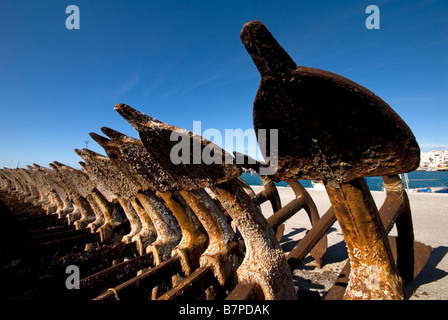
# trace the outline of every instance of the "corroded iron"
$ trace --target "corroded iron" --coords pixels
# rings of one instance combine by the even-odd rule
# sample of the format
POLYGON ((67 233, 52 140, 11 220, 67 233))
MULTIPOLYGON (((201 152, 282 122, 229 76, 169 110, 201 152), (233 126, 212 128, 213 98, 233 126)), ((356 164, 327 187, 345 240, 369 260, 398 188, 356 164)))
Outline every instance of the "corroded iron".
POLYGON ((57 173, 53 170, 51 170, 33 163, 34 167, 43 174, 45 174, 45 178, 51 187, 54 191, 55 197, 57 201, 57 209, 54 213, 58 215, 59 218, 64 218, 73 211, 73 206, 70 200, 69 194, 68 193, 67 188, 61 180, 57 173))
MULTIPOLYGON (((391 247, 392 254, 405 284, 407 284, 415 278, 420 272, 427 261, 432 249, 428 246, 414 240, 410 208, 409 201, 401 180, 398 175, 393 175, 389 176, 383 176, 383 180, 387 195, 383 204, 379 210, 379 214, 386 233, 389 233, 396 223, 398 233, 398 237, 388 236, 388 241, 391 247)), ((325 300, 338 300, 343 298, 349 281, 349 276, 351 268, 349 261, 344 267, 335 283, 326 296, 325 300)), ((377 279, 373 278, 371 284, 377 285, 377 279)))
POLYGON ((55 161, 49 165, 58 172, 62 180, 69 189, 74 203, 75 209, 70 215, 74 215, 81 218, 76 220, 72 223, 79 229, 86 228, 90 223, 95 221, 95 214, 92 208, 95 204, 91 194, 95 188, 95 184, 90 179, 86 173, 56 161, 55 161), (76 213, 79 212, 79 215, 76 213))
POLYGON ((148 151, 161 166, 165 166, 166 170, 172 176, 176 173, 179 187, 186 191, 203 188, 210 188, 217 197, 232 218, 235 224, 245 240, 246 251, 244 260, 237 270, 238 281, 256 281, 262 289, 266 299, 294 299, 295 293, 292 285, 292 278, 282 250, 273 232, 262 215, 258 207, 252 200, 238 181, 241 169, 228 159, 232 156, 206 139, 199 137, 188 131, 171 126, 141 113, 124 104, 120 104, 114 108, 138 131, 143 143, 148 151), (214 151, 223 162, 213 165, 193 165, 183 164, 183 171, 178 173, 179 168, 173 167, 169 158, 170 154, 167 150, 153 149, 153 146, 169 145, 172 149, 173 143, 169 143, 172 131, 180 132, 193 143, 197 139, 201 146, 211 146, 214 151))
MULTIPOLYGON (((240 36, 245 47, 252 58, 261 75, 261 81, 254 104, 254 129, 278 129, 278 170, 279 176, 295 179, 324 179, 329 181, 344 182, 360 177, 397 174, 414 170, 419 166, 420 150, 413 134, 406 124, 390 106, 367 89, 339 75, 326 71, 297 65, 275 39, 260 21, 251 21, 244 26, 240 36)), ((266 139, 267 150, 271 150, 269 139, 266 139)))
POLYGON ((261 287, 263 294, 266 299, 295 299, 295 292, 292 283, 291 274, 287 265, 285 257, 272 229, 262 215, 258 208, 240 186, 240 182, 236 179, 219 185, 215 190, 220 199, 224 199, 223 204, 226 209, 232 217, 238 229, 241 233, 245 241, 246 250, 245 257, 237 272, 239 282, 254 282, 261 287))
POLYGON ((141 230, 141 223, 136 212, 129 202, 129 198, 136 194, 139 189, 124 174, 112 165, 110 159, 87 149, 81 150, 75 149, 75 151, 80 157, 84 159, 85 163, 80 163, 81 165, 102 194, 104 195, 104 199, 102 199, 97 202, 100 209, 100 213, 102 217, 96 224, 96 228, 100 228, 100 232, 105 235, 109 233, 111 228, 115 227, 116 223, 113 218, 113 207, 109 204, 117 200, 123 209, 131 225, 131 230, 129 234, 124 236, 122 241, 126 242, 130 242, 135 234, 141 230))
MULTIPOLYGON (((184 180, 179 178, 176 184, 170 184, 172 179, 164 179, 162 184, 156 177, 160 166, 153 160, 152 153, 144 147, 140 141, 124 135, 114 130, 102 127, 102 131, 117 143, 122 154, 114 153, 113 158, 122 158, 129 166, 130 173, 141 178, 148 187, 157 189, 159 194, 175 214, 181 226, 183 234, 183 239, 176 250, 183 258, 184 272, 188 275, 191 271, 191 263, 196 268, 199 264, 199 258, 202 266, 206 264, 215 268, 215 273, 221 284, 225 283, 234 270, 230 269, 226 271, 221 266, 226 260, 232 264, 238 264, 234 259, 238 245, 235 235, 227 223, 226 218, 215 203, 203 189, 192 191, 180 191, 180 195, 186 200, 181 198, 176 190, 184 180), (208 239, 203 238, 204 234, 198 233, 201 229, 195 214, 207 232, 208 239), (148 177, 152 170, 156 170, 152 176, 148 177), (207 250, 203 246, 207 244, 204 240, 208 241, 207 250), (210 259, 208 263, 203 262, 210 259), (140 156, 135 157, 136 153, 140 156), (194 216, 190 211, 194 212, 194 216)), ((170 177, 176 174, 166 170, 164 175, 170 177)))
MULTIPOLYGON (((132 180, 134 184, 138 186, 138 192, 151 188, 147 181, 139 175, 135 174, 130 164, 124 159, 125 155, 122 151, 118 143, 95 133, 90 133, 90 135, 97 143, 101 145, 106 152, 112 164, 124 174, 128 179, 132 180)), ((136 199, 137 193, 129 197, 130 204, 137 214, 141 223, 141 227, 139 232, 132 237, 137 243, 139 247, 139 251, 142 253, 146 252, 146 248, 157 238, 157 232, 155 229, 150 216, 141 205, 139 201, 136 199)), ((139 158, 134 152, 133 156, 139 158)))
MULTIPOLYGON (((341 76, 322 70, 298 66, 280 45, 260 21, 252 21, 244 26, 240 37, 261 75, 261 81, 254 103, 254 127, 256 132, 260 129, 278 129, 279 143, 275 151, 278 158, 277 177, 288 180, 307 179, 323 179, 337 218, 344 234, 352 267, 349 285, 343 297, 349 299, 403 299, 405 294, 403 281, 394 262, 384 229, 377 210, 363 177, 369 176, 397 174, 414 170, 419 166, 420 150, 412 132, 403 120, 381 99, 365 88, 341 76), (379 285, 374 287, 370 285, 373 269, 379 285)), ((260 142, 269 146, 269 139, 260 142)))
POLYGON ((200 188, 211 188, 222 182, 224 182, 241 174, 241 169, 232 162, 233 157, 218 146, 196 134, 180 128, 169 125, 142 113, 124 104, 119 104, 115 106, 115 110, 138 131, 142 142, 154 160, 165 172, 169 172, 171 177, 166 183, 166 187, 170 189, 180 181, 182 181, 182 190, 192 190, 200 188), (188 142, 192 149, 196 147, 200 151, 191 153, 188 163, 173 164, 170 158, 171 151, 178 143, 181 138, 188 142), (205 164, 202 156, 206 147, 210 153, 214 152, 214 158, 221 160, 209 164, 205 164), (172 140, 171 135, 175 131, 179 139, 175 141, 172 140), (163 140, 163 144, 158 143, 163 140), (194 166, 193 164, 203 164, 194 166))
POLYGON ((345 299, 403 299, 405 293, 404 284, 393 259, 384 228, 380 220, 378 212, 366 184, 363 179, 358 179, 345 183, 338 188, 333 188, 327 184, 327 191, 331 200, 337 218, 343 232, 351 263, 350 281, 344 296, 345 299), (375 286, 371 285, 373 276, 379 284, 375 286))
MULTIPOLYGON (((175 251, 182 257, 184 274, 189 275, 193 267, 197 269, 201 258, 201 265, 206 264, 214 269, 219 280, 223 285, 228 282, 229 274, 233 275, 235 270, 220 267, 225 262, 234 264, 238 263, 233 261, 238 243, 232 230, 226 223, 224 216, 208 194, 201 190, 193 191, 181 191, 183 199, 179 195, 177 189, 179 184, 183 183, 184 179, 178 179, 177 184, 169 184, 174 180, 164 179, 162 184, 151 177, 151 185, 159 190, 158 193, 176 214, 176 218, 180 223, 184 235, 183 239, 175 251), (196 214, 207 232, 207 243, 201 240, 201 235, 197 232, 203 227, 197 225, 197 218, 189 212, 191 209, 196 214), (193 222, 195 223, 189 226, 193 222)), ((124 155, 129 156, 126 160, 136 172, 146 175, 154 168, 160 168, 157 162, 151 161, 153 153, 146 149, 138 141, 107 128, 103 128, 103 132, 119 143, 124 155), (135 152, 140 155, 137 164, 134 156, 135 152), (150 164, 150 167, 146 166, 146 162, 150 164), (128 153, 132 149, 134 153, 128 153)), ((164 175, 171 177, 174 173, 166 171, 164 175)))
MULTIPOLYGON (((156 177, 157 172, 152 172, 152 170, 157 168, 151 160, 151 157, 144 147, 134 139, 125 136, 111 129, 103 128, 103 132, 107 133, 115 139, 114 141, 101 139, 105 147, 115 146, 113 150, 109 148, 109 153, 116 159, 121 159, 126 165, 121 164, 121 169, 127 171, 131 177, 135 177, 140 183, 142 189, 149 189, 145 192, 150 192, 157 191, 157 196, 161 198, 173 214, 180 227, 182 236, 180 243, 169 241, 170 232, 167 228, 168 224, 161 225, 163 217, 156 218, 161 210, 152 208, 149 200, 142 194, 137 195, 137 198, 142 205, 148 209, 152 218, 159 229, 159 239, 148 248, 156 246, 164 246, 169 250, 164 250, 164 257, 155 259, 157 264, 167 259, 172 255, 181 257, 182 263, 182 272, 187 275, 199 266, 199 258, 207 246, 208 239, 202 226, 187 203, 176 190, 169 190, 166 188, 159 188, 157 183, 151 183, 153 179, 148 181, 144 178, 149 174, 156 177), (136 159, 135 153, 129 154, 129 148, 137 151, 140 157, 136 159), (169 243, 176 244, 176 247, 166 247, 169 243), (144 172, 145 177, 139 173, 144 172), (133 168, 138 166, 139 170, 133 168), (151 165, 146 166, 147 163, 151 165)), ((154 201, 156 195, 152 195, 154 201)))
MULTIPOLYGON (((147 179, 147 177, 155 177, 158 172, 154 164, 148 158, 148 153, 140 141, 124 135, 114 130, 107 128, 102 129, 112 140, 106 141, 104 137, 102 143, 109 155, 121 162, 120 169, 127 174, 127 177, 133 180, 139 187, 140 192, 134 195, 132 202, 137 209, 143 208, 147 216, 151 221, 151 226, 149 220, 145 220, 146 229, 154 228, 158 237, 152 244, 140 239, 145 245, 145 251, 155 251, 156 255, 155 260, 157 264, 171 257, 172 251, 181 241, 182 247, 186 247, 185 242, 196 240, 202 244, 200 228, 197 228, 198 222, 190 220, 191 212, 187 212, 184 204, 175 200, 177 195, 166 193, 161 193, 157 194, 157 184, 151 183, 154 178, 147 179), (114 149, 110 148, 114 145, 114 149)), ((190 268, 185 264, 185 268, 190 268)))
POLYGON ((234 278, 233 275, 236 267, 241 263, 242 257, 242 252, 239 242, 235 233, 228 222, 227 218, 211 197, 207 191, 203 189, 189 191, 180 191, 181 194, 201 221, 208 235, 208 244, 207 248, 202 254, 200 258, 200 265, 203 267, 209 267, 213 269, 217 281, 224 287, 233 285, 234 278))

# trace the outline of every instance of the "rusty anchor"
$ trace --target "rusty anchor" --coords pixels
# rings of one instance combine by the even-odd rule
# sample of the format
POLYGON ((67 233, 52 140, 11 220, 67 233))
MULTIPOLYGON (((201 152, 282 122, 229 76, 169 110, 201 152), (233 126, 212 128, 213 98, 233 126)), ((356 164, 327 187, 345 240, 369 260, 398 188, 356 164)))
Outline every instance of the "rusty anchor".
MULTIPOLYGON (((102 131, 111 138, 121 151, 121 153, 109 154, 115 158, 128 165, 122 170, 127 170, 129 176, 133 176, 139 179, 143 189, 153 190, 157 193, 174 215, 179 225, 182 232, 182 239, 173 250, 172 255, 176 260, 178 256, 182 261, 182 272, 187 275, 199 266, 199 258, 207 245, 208 239, 204 231, 202 226, 187 203, 181 196, 177 190, 170 190, 164 187, 157 181, 161 177, 156 175, 161 172, 152 160, 151 156, 141 142, 141 141, 122 134, 112 129, 103 127, 102 131)), ((163 239, 160 239, 161 242, 167 242, 163 239)), ((112 143, 103 140, 103 142, 112 143)), ((166 175, 166 171, 162 174, 166 175)), ((168 232, 160 232, 163 234, 168 232)))
POLYGON ((76 149, 74 150, 86 163, 80 163, 90 178, 95 184, 97 188, 105 197, 99 198, 97 203, 100 208, 100 214, 102 218, 97 220, 93 227, 99 231, 103 238, 110 238, 113 229, 118 224, 114 221, 113 214, 113 209, 110 204, 116 201, 120 204, 131 226, 130 233, 122 237, 122 241, 126 243, 131 242, 133 237, 141 230, 141 222, 136 212, 130 204, 129 200, 137 191, 137 187, 125 176, 110 163, 110 159, 97 153, 87 149, 80 150, 76 149))
MULTIPOLYGON (((136 202, 147 210, 152 220, 158 235, 158 239, 145 249, 155 253, 155 265, 158 266, 167 260, 167 266, 178 266, 173 275, 177 273, 189 274, 191 270, 197 268, 200 254, 204 251, 208 239, 202 231, 202 227, 186 203, 175 190, 170 192, 165 189, 158 193, 152 183, 152 176, 145 178, 153 172, 152 167, 145 166, 145 161, 150 160, 149 155, 139 140, 129 137, 109 128, 101 129, 114 140, 110 140, 95 134, 90 135, 105 148, 108 155, 119 163, 121 169, 128 177, 132 177, 139 182, 142 192, 136 196, 136 202), (177 225, 176 220, 179 224, 182 236, 179 243, 177 228, 173 228, 173 224, 177 225), (166 211, 165 205, 170 210, 166 211)), ((153 267, 136 278, 140 280, 132 279, 115 289, 121 292, 136 284, 151 278, 153 274, 158 272, 159 268, 153 267)), ((110 292, 97 298, 101 300, 110 298, 110 292)), ((158 296, 153 292, 153 297, 158 296)))
POLYGON ((54 174, 60 182, 64 187, 68 198, 73 209, 66 215, 67 223, 70 225, 74 225, 74 222, 82 218, 80 200, 79 199, 79 195, 72 186, 66 184, 66 180, 64 180, 64 176, 55 164, 51 163, 49 165, 53 170, 54 174))
POLYGON ((79 212, 80 218, 73 221, 73 225, 78 229, 85 229, 91 222, 95 221, 96 216, 92 208, 95 204, 94 199, 91 194, 95 187, 95 186, 86 173, 56 161, 55 161, 49 165, 59 173, 66 186, 71 189, 71 196, 76 209, 72 213, 68 214, 77 217, 79 212))
MULTIPOLYGON (((143 145, 141 141, 122 134, 109 128, 103 127, 102 131, 112 139, 116 141, 123 152, 123 156, 127 157, 125 161, 135 169, 134 174, 144 179, 145 183, 152 188, 156 189, 167 205, 174 213, 182 229, 183 239, 176 249, 177 253, 182 257, 184 274, 189 275, 191 271, 199 266, 199 259, 204 260, 208 259, 216 261, 216 273, 220 282, 224 284, 229 277, 226 268, 219 267, 225 259, 232 261, 236 247, 236 237, 228 224, 224 215, 206 192, 202 189, 193 191, 178 191, 174 189, 183 182, 179 180, 173 185, 174 178, 166 179, 164 177, 176 175, 168 171, 163 171, 163 176, 159 175, 162 171, 155 161, 147 161, 152 159, 151 153, 143 145), (202 226, 198 226, 196 215, 207 232, 208 238, 201 230, 202 226), (149 177, 148 173, 155 173, 149 177), (208 241, 208 248, 204 251, 208 241), (135 157, 136 153, 140 156, 135 157), (139 160, 138 164, 135 159, 139 160)), ((120 159, 119 155, 115 153, 112 158, 120 159)), ((127 169, 131 176, 132 170, 127 169)), ((210 261, 207 265, 213 265, 210 261)))
MULTIPOLYGON (((33 201, 36 205, 40 205, 46 212, 47 214, 51 214, 56 211, 58 205, 57 198, 53 189, 47 182, 43 176, 43 172, 38 170, 38 168, 31 166, 27 166, 28 170, 23 173, 29 174, 30 180, 34 182, 34 186, 38 189, 39 195, 38 199, 33 201)), ((24 201, 29 201, 32 200, 28 198, 24 201)))
MULTIPOLYGON (((155 263, 158 264, 171 257, 172 251, 181 241, 183 246, 186 241, 193 241, 195 232, 199 237, 200 230, 189 224, 186 225, 182 223, 184 220, 179 221, 176 216, 183 205, 174 199, 164 199, 157 192, 152 182, 153 165, 146 166, 148 160, 147 152, 139 140, 124 135, 114 130, 107 128, 102 128, 103 132, 112 139, 107 142, 109 146, 113 144, 117 147, 112 155, 112 149, 107 148, 113 158, 117 159, 122 163, 120 169, 138 185, 140 192, 136 194, 133 201, 135 206, 143 208, 145 213, 151 221, 151 225, 155 228, 157 236, 156 240, 144 247, 145 252, 153 251, 155 258, 155 263)), ((102 137, 104 146, 107 138, 102 137)), ((185 212, 187 215, 191 213, 185 212)))
MULTIPOLYGON (((147 182, 139 176, 132 173, 132 169, 130 168, 130 164, 123 159, 123 155, 118 144, 115 142, 95 133, 90 133, 90 136, 101 146, 102 146, 109 158, 112 164, 128 177, 132 177, 132 183, 138 186, 139 190, 143 190, 147 189, 147 182)), ((150 217, 136 197, 136 193, 135 195, 130 195, 129 200, 130 204, 137 214, 141 223, 141 228, 139 232, 132 237, 132 238, 137 244, 140 254, 144 254, 146 252, 146 248, 157 238, 157 233, 152 222, 150 217)))
POLYGON ((406 124, 385 102, 365 88, 343 77, 326 71, 305 67, 298 67, 261 22, 253 21, 245 24, 241 33, 241 39, 252 58, 261 75, 261 83, 254 102, 254 128, 279 129, 278 160, 278 169, 276 176, 286 179, 323 179, 337 218, 343 231, 352 267, 349 285, 344 295, 345 299, 404 299, 403 281, 393 260, 390 248, 379 215, 363 177, 368 176, 397 174, 414 170, 418 167, 420 150, 414 136, 406 124), (378 288, 371 288, 370 283, 374 271, 379 283, 378 288))
POLYGON ((61 219, 66 218, 68 214, 70 214, 73 210, 73 206, 70 200, 69 193, 68 195, 67 189, 56 172, 47 168, 34 164, 32 165, 38 170, 46 173, 44 177, 48 180, 47 181, 55 191, 57 197, 58 203, 58 207, 55 213, 61 219))
MULTIPOLYGON (((295 299, 295 294, 291 274, 287 266, 283 252, 273 232, 257 207, 237 179, 241 173, 241 169, 229 161, 229 157, 233 157, 217 146, 199 136, 185 130, 171 126, 148 116, 124 104, 115 105, 115 110, 138 131, 142 142, 156 162, 179 181, 183 182, 181 188, 185 191, 208 188, 214 193, 232 218, 245 240, 246 250, 245 258, 237 270, 238 282, 256 282, 261 288, 266 299, 295 299), (174 130, 180 136, 199 146, 202 152, 206 148, 214 153, 215 159, 222 159, 221 164, 217 161, 207 165, 194 166, 187 163, 173 164, 170 158, 170 152, 174 144, 170 137, 174 130)), ((207 272, 207 268, 204 268, 203 272, 207 272)))
MULTIPOLYGON (((191 190, 182 190, 191 188, 192 181, 187 178, 182 177, 176 179, 176 171, 163 169, 163 176, 154 176, 157 181, 155 184, 159 190, 159 194, 164 195, 180 192, 175 189, 179 188, 182 196, 198 218, 206 231, 208 236, 208 246, 206 251, 204 246, 201 247, 200 255, 192 257, 190 253, 189 260, 201 265, 200 269, 196 271, 179 284, 172 290, 158 299, 172 299, 178 295, 184 285, 191 286, 193 279, 200 279, 207 275, 214 275, 208 271, 214 268, 214 273, 219 280, 221 285, 225 285, 229 283, 229 274, 233 275, 238 258, 238 243, 232 229, 226 222, 226 219, 209 195, 203 189, 191 190), (233 270, 228 268, 229 264, 234 266, 233 270), (196 278, 198 272, 200 276, 196 278), (187 187, 182 185, 187 184, 187 187)), ((154 150, 146 147, 148 159, 153 159, 154 150)), ((149 163, 160 170, 161 166, 158 162, 153 160, 149 163)), ((131 123, 142 120, 138 118, 130 119, 124 118, 131 123)))

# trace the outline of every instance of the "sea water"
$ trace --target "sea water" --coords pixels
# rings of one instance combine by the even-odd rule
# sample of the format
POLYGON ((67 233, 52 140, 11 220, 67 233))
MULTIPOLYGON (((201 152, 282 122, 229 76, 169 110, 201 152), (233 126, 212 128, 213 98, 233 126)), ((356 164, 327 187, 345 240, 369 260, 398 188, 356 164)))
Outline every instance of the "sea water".
MULTIPOLYGON (((440 187, 444 187, 448 186, 448 171, 414 171, 409 173, 408 172, 409 186, 410 189, 417 188, 440 187)), ((379 191, 383 190, 383 181, 382 177, 378 176, 379 177, 367 177, 365 178, 370 190, 375 191, 379 191)), ((241 177, 250 185, 262 185, 260 177, 256 174, 247 173, 243 173, 241 177)), ((305 188, 311 188, 312 185, 310 180, 298 180, 305 188)), ((278 186, 287 186, 288 184, 283 181, 275 184, 278 186)), ((405 179, 403 175, 401 175, 404 185, 405 183, 405 179)))

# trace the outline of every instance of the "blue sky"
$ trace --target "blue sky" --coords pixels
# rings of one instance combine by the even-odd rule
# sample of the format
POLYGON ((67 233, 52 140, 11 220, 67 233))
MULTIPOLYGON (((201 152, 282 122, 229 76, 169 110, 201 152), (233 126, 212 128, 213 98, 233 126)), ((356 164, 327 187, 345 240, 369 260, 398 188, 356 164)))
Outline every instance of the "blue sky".
POLYGON ((201 121, 202 129, 251 129, 253 100, 259 83, 259 74, 238 37, 243 24, 251 20, 261 20, 298 65, 320 68, 342 75, 368 88, 388 103, 411 127, 423 151, 448 148, 448 0, 391 1, 279 1, 142 1, 64 0, 46 1, 0 0, 0 7, 0 167, 22 167, 36 163, 45 166, 55 160, 77 167, 80 159, 72 150, 85 147, 104 154, 103 150, 88 136, 89 132, 101 133, 100 128, 106 126, 135 137, 138 133, 112 109, 118 103, 125 103, 145 113, 175 126, 193 130, 193 121, 201 121), (380 8, 380 30, 369 30, 365 27, 366 7, 372 4, 380 8), (68 16, 65 12, 66 6, 78 5, 80 12, 80 30, 68 30, 64 24, 68 16))

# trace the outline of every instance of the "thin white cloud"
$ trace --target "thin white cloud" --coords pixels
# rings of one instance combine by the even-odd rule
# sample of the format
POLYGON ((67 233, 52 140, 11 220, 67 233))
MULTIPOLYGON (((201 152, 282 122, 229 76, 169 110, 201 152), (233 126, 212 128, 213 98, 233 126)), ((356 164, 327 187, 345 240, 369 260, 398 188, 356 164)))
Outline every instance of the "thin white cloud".
POLYGON ((221 76, 220 73, 219 73, 212 76, 201 80, 195 83, 187 88, 182 92, 186 93, 192 91, 199 87, 203 85, 211 82, 217 79, 221 76))
POLYGON ((113 91, 113 94, 117 97, 123 96, 132 90, 138 82, 140 78, 140 75, 137 73, 126 80, 128 81, 123 82, 118 88, 113 91))
POLYGON ((177 87, 172 88, 172 90, 168 91, 162 95, 162 98, 168 98, 176 94, 180 93, 184 94, 194 90, 201 86, 209 83, 217 79, 221 76, 219 73, 204 79, 198 81, 190 85, 189 87, 185 88, 185 84, 176 86, 177 87))
POLYGON ((151 94, 162 85, 165 81, 166 80, 162 77, 159 77, 154 81, 143 91, 142 95, 145 97, 151 94))
POLYGON ((258 72, 253 72, 255 73, 250 73, 243 75, 230 78, 220 83, 220 85, 223 85, 232 84, 244 81, 255 77, 259 78, 259 76, 258 72))

